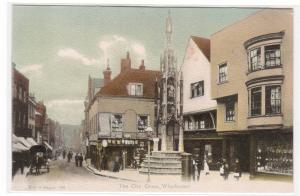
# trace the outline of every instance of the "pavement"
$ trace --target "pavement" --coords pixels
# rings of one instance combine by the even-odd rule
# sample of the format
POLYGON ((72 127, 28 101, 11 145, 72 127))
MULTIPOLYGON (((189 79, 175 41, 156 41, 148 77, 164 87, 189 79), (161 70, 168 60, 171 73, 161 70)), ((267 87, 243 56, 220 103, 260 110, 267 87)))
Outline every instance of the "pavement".
MULTIPOLYGON (((39 175, 23 175, 18 171, 12 180, 10 189, 14 192, 18 191, 22 191, 73 192, 99 192, 103 193, 120 192, 174 192, 176 193, 181 192, 188 193, 195 192, 208 193, 225 192, 272 193, 289 193, 293 191, 293 181, 284 181, 261 178, 253 180, 249 180, 249 174, 245 173, 242 176, 239 181, 234 180, 232 173, 227 181, 226 181, 220 176, 218 171, 211 171, 209 175, 205 175, 202 173, 199 181, 183 182, 180 176, 166 175, 150 175, 150 182, 147 182, 147 174, 139 174, 137 170, 131 169, 126 169, 119 172, 99 171, 92 167, 85 164, 81 167, 75 167, 74 159, 69 163, 65 160, 60 159, 50 162, 50 172, 48 173, 44 172, 39 175)), ((25 168, 25 173, 28 168, 25 168)))
MULTIPOLYGON (((122 180, 134 182, 142 182, 147 183, 148 181, 148 175, 146 174, 140 174, 137 169, 129 169, 121 170, 118 172, 114 172, 106 170, 102 170, 100 171, 95 168, 92 166, 85 163, 84 166, 85 167, 86 167, 88 171, 92 172, 93 174, 109 178, 122 180)), ((165 181, 169 179, 175 182, 181 182, 181 176, 175 175, 159 175, 155 174, 150 176, 150 181, 151 179, 154 181, 161 181, 161 180, 165 181)))

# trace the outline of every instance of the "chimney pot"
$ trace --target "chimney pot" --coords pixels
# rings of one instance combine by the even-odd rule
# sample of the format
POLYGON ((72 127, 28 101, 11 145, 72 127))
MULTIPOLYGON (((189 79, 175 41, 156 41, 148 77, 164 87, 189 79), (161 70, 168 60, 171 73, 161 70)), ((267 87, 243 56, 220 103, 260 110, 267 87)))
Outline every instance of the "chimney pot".
POLYGON ((141 70, 145 70, 144 59, 142 59, 141 62, 141 64, 139 68, 141 70))
POLYGON ((121 74, 123 72, 131 69, 131 60, 129 54, 129 52, 127 52, 127 57, 125 59, 121 59, 121 72, 120 70, 121 74))
POLYGON ((107 66, 105 70, 103 71, 104 81, 104 85, 105 85, 111 81, 111 72, 109 64, 109 59, 107 59, 107 66))

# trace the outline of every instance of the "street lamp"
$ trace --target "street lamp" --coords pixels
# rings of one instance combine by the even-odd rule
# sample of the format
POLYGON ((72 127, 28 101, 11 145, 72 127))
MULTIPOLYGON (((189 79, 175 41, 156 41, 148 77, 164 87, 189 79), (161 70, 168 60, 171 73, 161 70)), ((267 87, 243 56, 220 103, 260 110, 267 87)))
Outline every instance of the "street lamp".
POLYGON ((151 135, 153 131, 153 130, 149 125, 145 130, 147 134, 148 144, 148 177, 147 182, 150 182, 150 143, 151 135))

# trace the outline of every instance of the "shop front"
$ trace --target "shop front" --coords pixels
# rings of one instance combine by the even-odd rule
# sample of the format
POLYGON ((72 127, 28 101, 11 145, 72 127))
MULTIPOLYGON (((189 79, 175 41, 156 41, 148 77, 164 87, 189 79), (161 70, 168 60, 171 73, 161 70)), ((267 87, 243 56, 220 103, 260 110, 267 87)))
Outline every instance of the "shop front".
POLYGON ((258 133, 254 133, 252 138, 257 141, 252 143, 256 146, 254 146, 254 152, 253 169, 256 174, 264 173, 265 174, 272 174, 293 176, 293 135, 291 131, 287 132, 277 131, 268 131, 270 132, 258 133))
POLYGON ((136 168, 142 161, 145 156, 145 152, 147 152, 147 145, 146 140, 134 139, 125 139, 107 138, 103 138, 98 140, 99 145, 100 144, 101 148, 99 148, 99 166, 102 170, 106 170, 113 171, 120 169, 132 168, 136 168))
POLYGON ((219 170, 220 162, 222 159, 222 142, 223 138, 218 136, 217 134, 212 131, 213 132, 201 133, 197 133, 185 132, 185 138, 184 146, 185 152, 190 153, 191 153, 194 158, 199 158, 201 162, 205 160, 203 159, 206 159, 210 169, 213 170, 219 170))
POLYGON ((227 163, 228 161, 230 171, 233 171, 235 168, 237 159, 239 161, 239 165, 241 169, 242 172, 249 172, 250 168, 250 140, 249 133, 234 132, 230 132, 232 133, 218 133, 223 136, 222 145, 222 158, 226 159, 227 163))

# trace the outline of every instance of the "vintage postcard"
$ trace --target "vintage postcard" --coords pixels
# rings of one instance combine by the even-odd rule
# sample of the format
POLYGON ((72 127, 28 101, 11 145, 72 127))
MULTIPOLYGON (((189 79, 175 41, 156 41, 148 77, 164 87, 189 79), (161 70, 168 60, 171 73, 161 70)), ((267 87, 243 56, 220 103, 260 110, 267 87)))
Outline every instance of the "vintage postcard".
POLYGON ((11 191, 80 192, 109 192, 244 193, 294 193, 293 173, 293 76, 294 8, 239 7, 175 7, 76 5, 31 5, 11 4, 11 102, 12 106, 11 145, 11 191))

